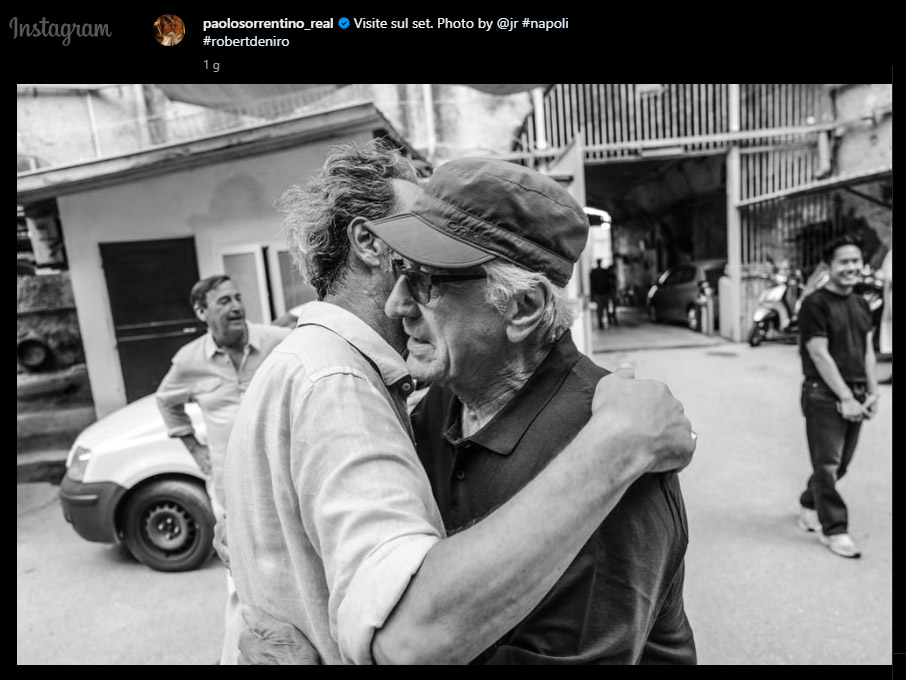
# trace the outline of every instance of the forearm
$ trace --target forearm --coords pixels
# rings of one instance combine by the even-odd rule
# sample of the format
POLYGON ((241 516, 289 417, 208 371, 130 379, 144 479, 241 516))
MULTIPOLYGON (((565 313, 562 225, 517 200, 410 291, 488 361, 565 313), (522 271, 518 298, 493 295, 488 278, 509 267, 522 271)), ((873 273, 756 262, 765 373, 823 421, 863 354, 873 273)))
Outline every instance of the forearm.
POLYGON ((197 439, 194 432, 189 434, 181 435, 178 437, 186 447, 190 453, 194 456, 199 448, 203 446, 197 439))
POLYGON ((194 427, 185 409, 185 404, 192 400, 191 391, 187 382, 177 366, 173 365, 161 382, 156 393, 156 400, 157 406, 166 427, 168 436, 173 437, 181 437, 185 435, 194 434, 194 427))
POLYGON ((373 652, 378 663, 467 663, 525 618, 549 591, 632 482, 645 471, 647 456, 629 436, 606 437, 610 460, 603 466, 601 462, 602 433, 583 430, 563 452, 536 478, 507 503, 478 524, 433 546, 390 618, 374 637, 373 652))
POLYGON ((828 353, 814 352, 811 356, 816 369, 824 382, 834 393, 841 402, 853 397, 852 392, 842 377, 836 364, 828 353))
POLYGON ((873 347, 870 342, 866 351, 865 359, 866 385, 868 392, 872 394, 876 394, 878 390, 877 363, 875 352, 873 347))

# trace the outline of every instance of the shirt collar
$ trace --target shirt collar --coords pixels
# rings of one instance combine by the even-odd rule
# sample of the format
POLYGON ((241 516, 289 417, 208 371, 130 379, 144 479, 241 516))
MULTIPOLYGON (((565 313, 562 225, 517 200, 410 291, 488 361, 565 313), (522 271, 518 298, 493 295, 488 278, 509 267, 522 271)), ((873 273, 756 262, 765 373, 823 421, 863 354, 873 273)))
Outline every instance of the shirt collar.
MULTIPOLYGON (((535 418, 557 392, 571 370, 579 360, 581 356, 571 337, 571 333, 567 330, 553 346, 546 357, 524 385, 520 388, 493 419, 477 432, 466 439, 500 455, 510 455, 518 444, 535 418)), ((460 416, 462 408, 458 399, 451 399, 444 423, 444 436, 453 443, 461 436, 460 416)))
POLYGON ((402 381, 411 387, 411 380, 404 360, 376 331, 354 314, 334 304, 317 301, 313 301, 303 305, 298 318, 297 327, 305 325, 318 325, 326 328, 341 336, 376 366, 385 385, 394 385, 402 381))
MULTIPOLYGON (((260 333, 256 324, 246 322, 247 336, 247 342, 243 349, 249 347, 255 350, 259 350, 261 345, 260 340, 260 333)), ((222 348, 218 346, 214 339, 211 331, 209 330, 204 337, 204 354, 206 358, 212 358, 217 352, 225 352, 222 348)))

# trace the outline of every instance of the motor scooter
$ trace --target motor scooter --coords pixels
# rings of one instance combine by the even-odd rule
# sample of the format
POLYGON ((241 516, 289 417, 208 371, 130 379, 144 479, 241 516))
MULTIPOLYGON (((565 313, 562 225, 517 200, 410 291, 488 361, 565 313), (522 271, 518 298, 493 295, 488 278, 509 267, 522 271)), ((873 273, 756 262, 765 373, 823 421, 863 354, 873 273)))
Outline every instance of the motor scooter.
MULTIPOLYGON (((754 324, 749 336, 749 344, 756 348, 764 339, 793 339, 798 336, 798 314, 803 300, 814 291, 824 286, 830 278, 826 264, 820 263, 803 285, 799 269, 790 278, 776 272, 772 277, 773 285, 766 287, 759 296, 758 305, 754 314, 754 324)), ((868 265, 864 265, 859 278, 853 289, 866 300, 872 315, 874 346, 878 352, 879 336, 878 331, 883 310, 883 278, 868 265)))
POLYGON ((777 270, 769 277, 770 283, 759 295, 758 304, 753 316, 753 325, 748 338, 749 345, 756 348, 764 339, 793 339, 797 334, 797 320, 799 305, 805 291, 802 274, 798 269, 789 274, 777 270))

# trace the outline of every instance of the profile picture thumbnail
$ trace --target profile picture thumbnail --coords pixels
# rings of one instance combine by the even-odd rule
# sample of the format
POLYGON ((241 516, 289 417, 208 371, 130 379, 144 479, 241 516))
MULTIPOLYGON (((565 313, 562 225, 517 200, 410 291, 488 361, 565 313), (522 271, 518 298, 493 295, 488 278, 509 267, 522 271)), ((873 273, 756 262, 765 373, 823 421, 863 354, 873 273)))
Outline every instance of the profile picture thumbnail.
POLYGON ((154 23, 154 35, 157 42, 165 46, 172 46, 178 44, 185 36, 185 24, 178 16, 170 14, 163 14, 154 23))

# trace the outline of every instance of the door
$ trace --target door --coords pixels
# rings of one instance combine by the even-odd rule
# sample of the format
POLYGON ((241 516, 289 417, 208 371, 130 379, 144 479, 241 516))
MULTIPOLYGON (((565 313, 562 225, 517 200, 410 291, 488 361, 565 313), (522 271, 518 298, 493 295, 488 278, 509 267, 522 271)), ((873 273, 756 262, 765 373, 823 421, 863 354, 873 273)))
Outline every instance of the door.
POLYGON ((286 246, 273 242, 235 246, 220 252, 224 271, 232 278, 241 292, 245 306, 247 320, 259 323, 271 323, 299 305, 317 299, 316 291, 296 271, 286 246))
POLYGON ((664 282, 663 287, 662 304, 659 310, 663 319, 673 321, 686 321, 686 307, 694 301, 698 290, 696 279, 696 267, 688 265, 679 265, 673 269, 664 282))
POLYGON ((190 290, 199 278, 194 238, 100 243, 101 256, 111 309, 119 358, 124 381, 127 403, 154 392, 169 368, 172 357, 179 348, 205 332, 204 326, 195 316, 189 301, 190 290))
POLYGON ((297 271, 289 252, 285 246, 273 246, 267 249, 268 269, 271 279, 271 288, 273 292, 274 305, 278 316, 289 311, 298 306, 317 299, 317 294, 315 290, 297 271))
POLYGON ((274 317, 271 305, 265 268, 265 259, 264 250, 261 245, 238 246, 221 252, 223 264, 223 271, 233 280, 241 294, 247 320, 255 323, 264 324, 270 323, 274 317))

